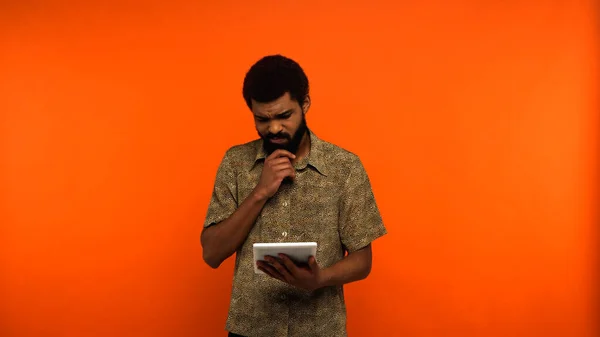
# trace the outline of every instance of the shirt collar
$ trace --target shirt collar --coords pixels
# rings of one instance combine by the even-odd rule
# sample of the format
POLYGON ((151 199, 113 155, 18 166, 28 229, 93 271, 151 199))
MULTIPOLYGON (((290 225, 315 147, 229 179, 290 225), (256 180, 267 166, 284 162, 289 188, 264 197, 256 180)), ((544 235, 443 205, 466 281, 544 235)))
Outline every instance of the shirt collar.
MULTIPOLYGON (((319 138, 311 131, 307 130, 310 138, 311 146, 308 155, 294 165, 297 170, 304 169, 308 164, 315 169, 321 174, 325 176, 327 175, 327 169, 325 163, 325 159, 326 151, 324 148, 325 142, 319 138)), ((261 139, 257 142, 256 155, 253 164, 250 168, 251 170, 253 168, 257 161, 265 159, 267 155, 264 149, 263 144, 263 140, 261 139)))

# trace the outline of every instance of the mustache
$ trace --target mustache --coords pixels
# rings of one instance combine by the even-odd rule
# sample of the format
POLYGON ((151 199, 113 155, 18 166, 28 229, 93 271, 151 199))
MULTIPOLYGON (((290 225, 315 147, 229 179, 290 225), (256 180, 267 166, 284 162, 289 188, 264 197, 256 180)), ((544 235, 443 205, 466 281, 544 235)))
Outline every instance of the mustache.
POLYGON ((266 135, 267 140, 268 139, 279 138, 285 138, 289 140, 291 139, 291 136, 285 133, 281 132, 280 133, 274 134, 270 133, 266 135))

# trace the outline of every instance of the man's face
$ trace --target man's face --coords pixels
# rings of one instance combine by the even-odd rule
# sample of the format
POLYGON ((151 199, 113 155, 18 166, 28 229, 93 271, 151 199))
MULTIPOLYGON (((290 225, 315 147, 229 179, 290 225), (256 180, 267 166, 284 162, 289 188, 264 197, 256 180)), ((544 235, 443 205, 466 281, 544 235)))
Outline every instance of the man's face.
POLYGON ((292 153, 296 154, 301 141, 307 130, 306 120, 304 114, 310 105, 308 99, 303 105, 304 111, 298 102, 291 99, 289 92, 279 98, 271 102, 266 103, 252 102, 252 112, 254 116, 255 126, 259 135, 263 140, 265 152, 269 154, 278 149, 284 149, 292 153))

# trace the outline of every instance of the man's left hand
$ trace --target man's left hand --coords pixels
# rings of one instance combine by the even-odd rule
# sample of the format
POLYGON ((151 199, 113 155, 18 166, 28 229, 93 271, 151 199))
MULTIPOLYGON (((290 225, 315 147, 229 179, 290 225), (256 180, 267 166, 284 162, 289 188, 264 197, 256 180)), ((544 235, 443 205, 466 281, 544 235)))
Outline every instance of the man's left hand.
POLYGON ((266 262, 262 261, 257 262, 258 268, 265 273, 270 276, 281 281, 302 289, 310 291, 313 291, 322 287, 322 271, 313 256, 309 258, 307 266, 298 266, 287 256, 283 254, 279 254, 279 261, 271 256, 264 257, 266 262))

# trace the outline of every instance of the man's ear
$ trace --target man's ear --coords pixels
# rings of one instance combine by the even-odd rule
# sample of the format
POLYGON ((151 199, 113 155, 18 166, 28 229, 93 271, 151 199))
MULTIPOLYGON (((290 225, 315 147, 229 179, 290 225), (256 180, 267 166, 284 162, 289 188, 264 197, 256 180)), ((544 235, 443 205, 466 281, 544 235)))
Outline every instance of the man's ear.
POLYGON ((311 103, 310 97, 311 96, 307 95, 302 105, 302 108, 303 114, 306 114, 308 111, 310 107, 311 103))

